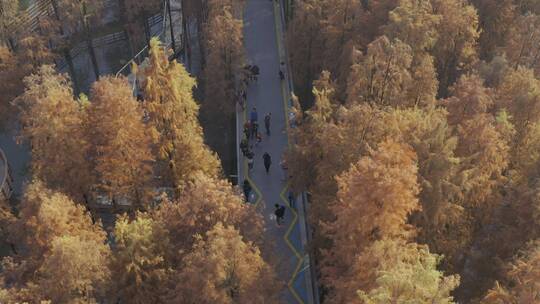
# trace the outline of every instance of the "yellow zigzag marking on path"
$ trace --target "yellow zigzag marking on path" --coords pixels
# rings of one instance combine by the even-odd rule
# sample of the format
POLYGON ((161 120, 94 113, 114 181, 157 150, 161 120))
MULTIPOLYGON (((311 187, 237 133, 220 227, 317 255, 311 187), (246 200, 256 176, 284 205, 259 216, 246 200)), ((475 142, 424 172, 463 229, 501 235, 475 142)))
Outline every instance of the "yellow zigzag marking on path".
MULTIPOLYGON (((304 304, 304 302, 298 294, 293 286, 294 282, 303 263, 303 257, 296 249, 290 241, 289 236, 297 223, 298 219, 296 211, 290 207, 288 200, 284 196, 285 191, 289 188, 288 182, 280 194, 282 201, 286 203, 294 217, 284 236, 284 240, 294 253, 298 260, 298 263, 288 283, 288 288, 299 303, 304 304)), ((289 107, 284 82, 280 80, 280 84, 282 99, 283 99, 286 131, 287 137, 287 146, 289 149, 291 145, 288 137, 289 133, 289 120, 288 111, 289 107)), ((275 24, 275 30, 279 64, 281 70, 281 52, 282 48, 279 37, 279 29, 278 25, 281 21, 279 17, 279 8, 277 2, 273 1, 275 24)))
MULTIPOLYGON (((288 208, 293 216, 293 218, 283 238, 286 243, 298 260, 297 265, 290 279, 287 284, 290 291, 298 302, 302 304, 305 304, 301 297, 297 293, 293 285, 297 277, 299 271, 303 263, 304 259, 302 255, 290 241, 289 237, 291 233, 298 221, 298 217, 297 213, 290 205, 284 194, 290 186, 287 183, 280 194, 280 198, 288 208)), ((262 194, 254 181, 250 178, 247 160, 244 159, 244 175, 251 185, 257 195, 257 199, 254 205, 257 208, 262 200, 262 194)), ((278 22, 281 22, 278 16, 279 13, 277 3, 273 1, 275 24, 276 41, 278 48, 278 58, 281 63, 281 45, 278 30, 278 22)), ((283 83, 284 82, 280 80, 281 93, 284 106, 285 124, 286 125, 285 130, 287 133, 287 139, 288 139, 289 124, 288 117, 288 101, 283 83)), ((247 107, 244 107, 243 114, 244 122, 247 121, 247 107)), ((290 148, 291 145, 289 140, 287 140, 287 147, 290 148)))

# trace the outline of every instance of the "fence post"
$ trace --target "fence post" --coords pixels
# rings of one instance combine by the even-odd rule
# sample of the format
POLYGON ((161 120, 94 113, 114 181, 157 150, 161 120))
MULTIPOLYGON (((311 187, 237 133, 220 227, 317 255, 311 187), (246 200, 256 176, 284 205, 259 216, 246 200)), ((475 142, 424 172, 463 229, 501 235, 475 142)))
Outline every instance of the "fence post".
POLYGON ((72 58, 70 52, 71 51, 67 48, 63 48, 63 54, 67 64, 68 65, 71 78, 74 87, 75 95, 78 95, 80 92, 80 88, 78 84, 78 81, 76 77, 76 74, 72 58))
POLYGON ((151 36, 150 31, 150 27, 148 24, 148 19, 146 11, 143 12, 143 14, 144 30, 146 41, 146 45, 147 43, 148 48, 150 48, 150 40, 151 36))
POLYGON ((167 0, 167 9, 169 18, 169 22, 171 39, 171 47, 173 51, 173 55, 174 53, 176 56, 175 40, 173 27, 173 23, 171 11, 171 7, 170 0, 167 0))
POLYGON ((87 4, 83 3, 81 9, 81 14, 83 23, 83 27, 84 27, 87 45, 91 59, 96 80, 99 80, 100 73, 98 64, 94 49, 92 43, 92 38, 90 32, 90 28, 88 20, 88 17, 86 13, 86 5, 87 4))

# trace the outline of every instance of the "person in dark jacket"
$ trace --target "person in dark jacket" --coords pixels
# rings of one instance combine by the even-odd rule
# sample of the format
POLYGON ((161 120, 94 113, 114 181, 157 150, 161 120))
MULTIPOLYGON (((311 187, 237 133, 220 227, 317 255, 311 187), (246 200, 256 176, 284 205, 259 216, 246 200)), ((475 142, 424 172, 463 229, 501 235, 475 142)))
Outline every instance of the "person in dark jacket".
POLYGON ((242 152, 242 153, 245 157, 246 155, 249 150, 248 140, 246 138, 242 139, 242 140, 240 144, 240 148, 242 152))
POLYGON ((264 121, 266 132, 266 133, 269 137, 270 133, 270 127, 271 117, 271 113, 269 113, 264 117, 264 121))
POLYGON ((257 111, 255 107, 254 106, 250 114, 250 120, 251 124, 253 124, 257 122, 258 122, 258 115, 257 111))
POLYGON ((288 193, 288 197, 289 205, 291 208, 296 209, 295 203, 296 205, 296 199, 294 194, 293 191, 289 191, 288 193))
POLYGON ((269 152, 265 152, 263 156, 263 160, 266 171, 266 173, 269 173, 269 171, 271 163, 271 156, 267 153, 269 152))
POLYGON ((276 217, 276 221, 278 226, 281 226, 282 221, 283 223, 285 212, 285 206, 280 206, 279 204, 275 204, 275 209, 274 214, 276 217))
POLYGON ((245 197, 246 202, 249 202, 249 198, 252 188, 248 180, 246 179, 245 178, 243 185, 243 190, 245 197))
POLYGON ((252 151, 248 151, 246 156, 248 160, 248 168, 249 170, 253 169, 254 163, 254 153, 252 151))
POLYGON ((247 139, 249 140, 251 135, 251 124, 248 120, 244 125, 244 129, 243 131, 247 139))

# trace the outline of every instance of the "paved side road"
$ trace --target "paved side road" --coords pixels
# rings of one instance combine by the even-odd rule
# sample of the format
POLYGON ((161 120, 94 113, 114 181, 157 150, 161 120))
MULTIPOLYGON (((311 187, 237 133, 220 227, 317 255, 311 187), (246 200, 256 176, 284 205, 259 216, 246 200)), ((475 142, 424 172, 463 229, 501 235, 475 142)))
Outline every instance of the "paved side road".
MULTIPOLYGON (((281 157, 288 147, 287 124, 288 103, 286 83, 279 78, 280 64, 284 55, 281 31, 282 27, 278 4, 270 0, 248 0, 244 18, 244 40, 248 63, 260 67, 258 81, 251 84, 247 91, 247 105, 245 111, 239 111, 237 123, 239 143, 243 135, 243 124, 248 119, 253 108, 257 108, 259 128, 263 141, 258 145, 252 140, 254 156, 254 168, 249 170, 245 158, 239 153, 239 180, 240 184, 247 178, 253 186, 255 195, 252 201, 264 214, 266 225, 265 237, 270 242, 275 242, 274 248, 279 277, 285 284, 282 294, 282 303, 312 303, 310 292, 309 270, 305 252, 305 240, 301 235, 305 234, 303 213, 298 213, 287 204, 287 183, 280 165, 281 157), (286 206, 284 223, 279 227, 272 217, 275 203, 286 206), (271 136, 266 136, 264 128, 264 115, 272 112, 271 125, 271 136), (270 172, 266 173, 263 162, 263 156, 265 152, 270 154, 272 161, 270 172)), ((301 207, 301 202, 297 202, 297 208, 301 207)))

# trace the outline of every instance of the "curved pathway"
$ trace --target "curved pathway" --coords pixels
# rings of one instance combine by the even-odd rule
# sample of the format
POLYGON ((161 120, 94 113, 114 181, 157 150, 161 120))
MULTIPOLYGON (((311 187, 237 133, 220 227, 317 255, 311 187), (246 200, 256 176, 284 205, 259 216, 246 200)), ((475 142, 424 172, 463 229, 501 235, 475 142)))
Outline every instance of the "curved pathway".
POLYGON ((289 206, 287 198, 287 183, 284 179, 284 174, 280 166, 280 161, 289 144, 287 133, 288 123, 287 117, 289 110, 288 86, 279 77, 280 65, 286 74, 286 65, 281 65, 285 57, 280 9, 276 0, 248 0, 244 18, 244 42, 249 63, 260 67, 260 74, 257 82, 253 82, 249 87, 247 93, 248 102, 245 110, 239 113, 237 123, 239 143, 243 135, 242 127, 253 107, 257 108, 260 132, 263 137, 262 141, 257 147, 252 140, 254 156, 254 168, 249 171, 245 158, 239 153, 239 185, 247 178, 253 186, 253 196, 251 200, 264 214, 266 224, 265 239, 274 243, 275 257, 278 268, 279 278, 287 284, 282 293, 282 303, 313 303, 309 262, 305 252, 306 240, 302 201, 298 199, 296 204, 299 212, 289 206), (271 217, 275 204, 287 206, 284 223, 279 227, 271 217), (271 126, 271 136, 266 136, 264 128, 264 117, 268 112, 272 113, 271 126), (266 152, 271 155, 272 163, 269 174, 265 172, 262 156, 266 152))

